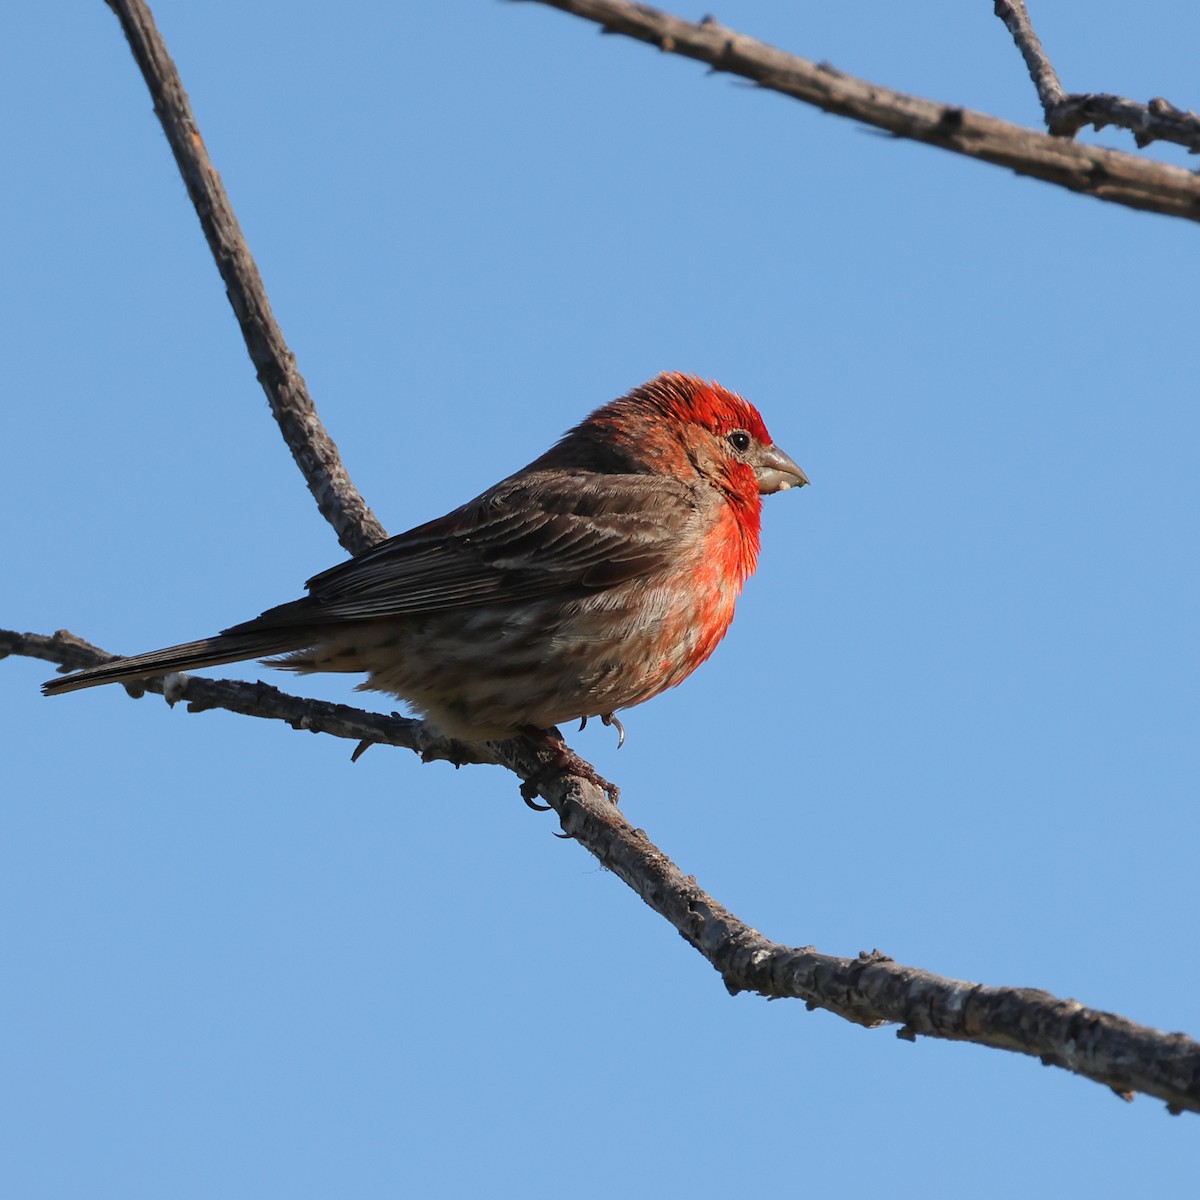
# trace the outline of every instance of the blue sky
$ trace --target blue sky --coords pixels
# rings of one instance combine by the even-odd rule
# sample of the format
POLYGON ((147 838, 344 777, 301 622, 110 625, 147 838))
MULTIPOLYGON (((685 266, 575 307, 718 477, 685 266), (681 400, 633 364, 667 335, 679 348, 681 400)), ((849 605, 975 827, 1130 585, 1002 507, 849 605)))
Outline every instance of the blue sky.
MULTIPOLYGON (((357 484, 392 532, 437 516, 527 461, 594 406, 665 368, 711 375, 754 401, 814 486, 766 502, 762 558, 726 643, 685 686, 627 715, 625 748, 597 723, 572 741, 622 788, 627 815, 720 900, 771 938, 845 955, 875 946, 903 962, 982 983, 1038 986, 1167 1030, 1200 1034, 1198 806, 1196 227, 1101 204, 930 149, 890 140, 539 7, 467 0, 399 6, 159 1, 154 8, 301 368, 357 484)), ((1196 1125, 1023 1058, 859 1029, 798 1005, 728 997, 710 968, 612 876, 521 804, 512 777, 375 748, 352 767, 348 744, 215 712, 196 717, 110 688, 43 701, 47 665, 13 658, 0 665, 0 946, 0 1174, 13 1197, 560 1196, 817 1192, 883 1174, 893 1194, 1148 1196, 1194 1182, 1196 1125)), ((304 578, 341 559, 270 419, 195 220, 116 22, 100 2, 6 11, 3 359, 6 495, 2 625, 46 632, 65 627, 113 651, 131 652, 206 634, 299 594, 304 578)), ((1040 113, 1020 59, 988 3, 802 5, 726 0, 722 23, 878 82, 1034 124, 1040 113)), ((1032 11, 1066 86, 1195 106, 1200 9, 1073 0, 1032 11)), ((312 695, 350 699, 345 681, 276 679, 312 695)))

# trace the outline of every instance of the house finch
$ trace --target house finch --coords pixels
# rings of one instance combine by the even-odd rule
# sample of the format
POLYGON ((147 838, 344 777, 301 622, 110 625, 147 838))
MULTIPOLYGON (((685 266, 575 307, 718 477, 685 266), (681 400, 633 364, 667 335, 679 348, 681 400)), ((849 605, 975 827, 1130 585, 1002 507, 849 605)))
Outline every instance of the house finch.
POLYGON ((808 483, 801 469, 773 443, 755 407, 716 384, 680 374, 664 374, 590 414, 541 457, 448 515, 391 538, 307 581, 308 595, 205 639, 122 659, 45 683, 46 695, 265 656, 269 664, 298 672, 366 672, 361 688, 399 696, 448 736, 469 740, 499 739, 594 715, 615 724, 614 714, 678 684, 711 654, 729 626, 742 584, 755 568, 759 545, 761 495, 808 483))

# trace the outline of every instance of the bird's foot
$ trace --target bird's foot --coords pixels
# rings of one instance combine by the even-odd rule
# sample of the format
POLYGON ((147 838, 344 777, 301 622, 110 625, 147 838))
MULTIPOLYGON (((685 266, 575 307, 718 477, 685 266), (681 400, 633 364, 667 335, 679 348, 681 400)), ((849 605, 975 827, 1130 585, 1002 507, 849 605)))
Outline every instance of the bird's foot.
MULTIPOLYGON (((550 806, 540 804, 535 801, 541 784, 556 776, 564 774, 574 775, 599 787, 614 806, 619 803, 620 788, 600 775, 594 768, 566 745, 557 729, 540 729, 530 726, 522 729, 521 733, 541 749, 549 751, 549 759, 543 771, 521 785, 521 795, 528 806, 539 811, 546 811, 550 806)), ((611 723, 603 718, 606 724, 611 723)))

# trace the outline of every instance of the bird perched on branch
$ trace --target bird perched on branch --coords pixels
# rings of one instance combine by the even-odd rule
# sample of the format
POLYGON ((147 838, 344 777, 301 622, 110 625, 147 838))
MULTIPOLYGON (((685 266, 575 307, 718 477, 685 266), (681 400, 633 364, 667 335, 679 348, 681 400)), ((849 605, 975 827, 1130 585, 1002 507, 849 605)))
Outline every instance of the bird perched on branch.
POLYGON ((389 539, 307 581, 307 595, 205 639, 124 658, 45 683, 46 695, 256 658, 296 672, 366 672, 361 688, 399 696, 451 738, 490 741, 596 715, 621 729, 614 715, 679 683, 710 655, 729 626, 742 585, 755 568, 759 547, 761 495, 805 485, 807 476, 772 440, 755 407, 713 382, 667 372, 596 410, 538 459, 445 516, 389 539))

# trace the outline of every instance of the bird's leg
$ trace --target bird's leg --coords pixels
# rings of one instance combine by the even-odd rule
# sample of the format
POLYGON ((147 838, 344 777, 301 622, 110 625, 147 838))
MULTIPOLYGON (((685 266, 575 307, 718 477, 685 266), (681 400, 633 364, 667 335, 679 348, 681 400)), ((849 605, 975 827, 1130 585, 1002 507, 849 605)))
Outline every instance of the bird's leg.
POLYGON ((625 739, 625 732, 621 722, 613 712, 601 715, 600 719, 605 726, 614 726, 618 732, 618 741, 617 748, 620 749, 625 739))

